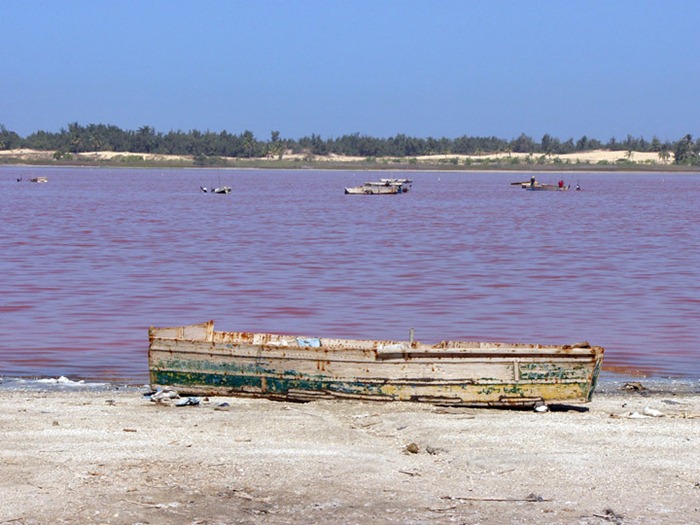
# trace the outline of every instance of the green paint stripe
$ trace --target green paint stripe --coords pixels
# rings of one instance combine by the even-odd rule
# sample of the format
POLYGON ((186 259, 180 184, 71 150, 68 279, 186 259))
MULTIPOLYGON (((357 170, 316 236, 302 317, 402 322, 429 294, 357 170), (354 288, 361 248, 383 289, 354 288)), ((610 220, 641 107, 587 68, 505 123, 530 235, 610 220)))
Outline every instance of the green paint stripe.
MULTIPOLYGON (((530 398, 541 386, 544 390, 553 388, 551 383, 533 384, 515 384, 475 385, 471 383, 460 385, 413 384, 371 383, 356 381, 352 382, 302 377, 292 378, 288 377, 251 375, 225 375, 213 373, 151 370, 151 383, 159 385, 174 385, 185 390, 187 386, 198 387, 209 387, 243 393, 248 393, 252 390, 260 390, 262 395, 286 395, 289 390, 298 390, 312 392, 333 392, 352 395, 375 396, 397 400, 408 400, 418 397, 440 396, 461 398, 466 402, 478 402, 486 400, 496 400, 501 396, 530 398)), ((557 399, 574 399, 585 400, 589 398, 589 385, 585 383, 561 385, 557 399)))

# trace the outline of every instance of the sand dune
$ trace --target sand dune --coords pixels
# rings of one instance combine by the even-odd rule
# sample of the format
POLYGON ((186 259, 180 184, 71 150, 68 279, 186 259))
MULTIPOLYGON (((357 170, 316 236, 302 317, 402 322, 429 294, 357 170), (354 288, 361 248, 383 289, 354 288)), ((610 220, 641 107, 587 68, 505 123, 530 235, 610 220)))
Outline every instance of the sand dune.
MULTIPOLYGON (((544 163, 562 162, 572 164, 582 163, 594 165, 600 163, 614 164, 620 161, 629 161, 633 163, 667 165, 673 163, 673 154, 666 163, 655 152, 632 152, 630 156, 626 151, 595 150, 545 157, 544 163)), ((509 153, 491 153, 478 155, 436 155, 415 157, 420 164, 454 162, 455 160, 460 164, 465 164, 468 160, 476 163, 487 161, 492 162, 497 161, 508 162, 515 157, 523 162, 529 157, 536 163, 543 156, 539 154, 509 153)), ((99 151, 74 154, 74 158, 83 160, 104 161, 114 160, 119 157, 139 156, 146 161, 192 161, 192 156, 138 153, 99 151)), ((16 150, 0 150, 0 157, 11 157, 29 162, 53 162, 53 152, 24 149, 16 150)), ((363 157, 355 157, 332 154, 325 156, 310 156, 306 154, 294 154, 290 152, 283 157, 284 160, 306 160, 311 159, 317 162, 327 161, 336 163, 349 162, 361 163, 367 160, 363 157)), ((386 158, 377 158, 378 162, 393 162, 397 160, 409 161, 408 159, 386 158)))

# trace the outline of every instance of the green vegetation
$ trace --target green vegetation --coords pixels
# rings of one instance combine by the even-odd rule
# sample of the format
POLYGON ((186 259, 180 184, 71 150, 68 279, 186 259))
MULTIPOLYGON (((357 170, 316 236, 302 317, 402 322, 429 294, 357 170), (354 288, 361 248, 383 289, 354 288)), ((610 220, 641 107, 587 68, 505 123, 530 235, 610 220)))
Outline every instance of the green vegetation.
POLYGON ((698 146, 698 141, 693 142, 692 135, 687 135, 676 143, 674 150, 674 156, 676 164, 683 165, 700 165, 700 149, 698 146))
POLYGON ((678 166, 700 166, 700 142, 688 134, 676 142, 661 142, 656 136, 650 141, 629 135, 622 142, 612 138, 606 142, 584 136, 575 141, 572 137, 564 141, 545 133, 539 142, 524 134, 510 141, 496 137, 418 138, 401 134, 387 138, 376 138, 357 133, 325 139, 316 134, 298 139, 283 139, 278 131, 272 131, 269 140, 259 140, 249 129, 240 134, 196 130, 160 132, 149 126, 143 126, 136 130, 123 130, 114 125, 92 124, 85 126, 75 122, 56 132, 38 131, 24 138, 0 124, 0 150, 29 149, 50 152, 55 163, 99 163, 138 166, 156 163, 140 155, 148 154, 184 156, 188 160, 168 160, 156 161, 161 165, 298 167, 315 163, 323 156, 329 164, 328 156, 339 155, 362 159, 361 164, 391 167, 419 165, 418 157, 432 155, 453 156, 433 162, 444 167, 519 167, 555 165, 590 166, 590 164, 560 159, 560 155, 604 149, 620 152, 619 160, 609 165, 638 166, 633 152, 654 152, 658 154, 658 163, 666 165, 672 160, 678 166), (97 157, 90 159, 78 154, 101 151, 123 153, 106 161, 97 157), (481 155, 486 153, 495 157, 460 160, 454 156, 481 155), (284 160, 291 153, 304 159, 284 160))

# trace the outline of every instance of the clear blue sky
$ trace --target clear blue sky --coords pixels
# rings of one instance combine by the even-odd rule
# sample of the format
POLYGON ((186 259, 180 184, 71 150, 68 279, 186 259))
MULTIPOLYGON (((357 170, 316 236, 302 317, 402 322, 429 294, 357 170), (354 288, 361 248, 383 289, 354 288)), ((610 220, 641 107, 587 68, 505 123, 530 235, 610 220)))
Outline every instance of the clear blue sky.
POLYGON ((268 140, 273 129, 284 138, 297 138, 315 133, 328 138, 354 133, 386 138, 400 133, 417 137, 494 136, 510 140, 524 133, 538 140, 546 133, 563 140, 585 136, 605 141, 628 136, 676 140, 686 134, 700 135, 700 0, 515 0, 511 1, 425 0, 192 0, 3 0, 0 7, 0 124, 24 137, 37 130, 58 131, 72 122, 112 124, 128 130, 148 125, 163 133, 171 130, 252 131, 258 139, 268 140))

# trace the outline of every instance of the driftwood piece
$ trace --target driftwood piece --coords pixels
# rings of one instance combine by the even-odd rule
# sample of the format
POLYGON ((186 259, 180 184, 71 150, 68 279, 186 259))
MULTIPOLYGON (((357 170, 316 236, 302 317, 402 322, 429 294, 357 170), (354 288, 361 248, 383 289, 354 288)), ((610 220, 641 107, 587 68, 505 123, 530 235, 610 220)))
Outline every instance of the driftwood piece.
POLYGON ((606 509, 603 514, 593 514, 594 517, 597 517, 616 524, 617 525, 622 525, 623 521, 623 517, 615 512, 611 509, 606 509))
POLYGON ((541 496, 532 493, 524 498, 510 498, 488 497, 463 497, 445 496, 441 499, 451 500, 464 501, 507 502, 546 502, 553 501, 550 499, 546 499, 541 496))

